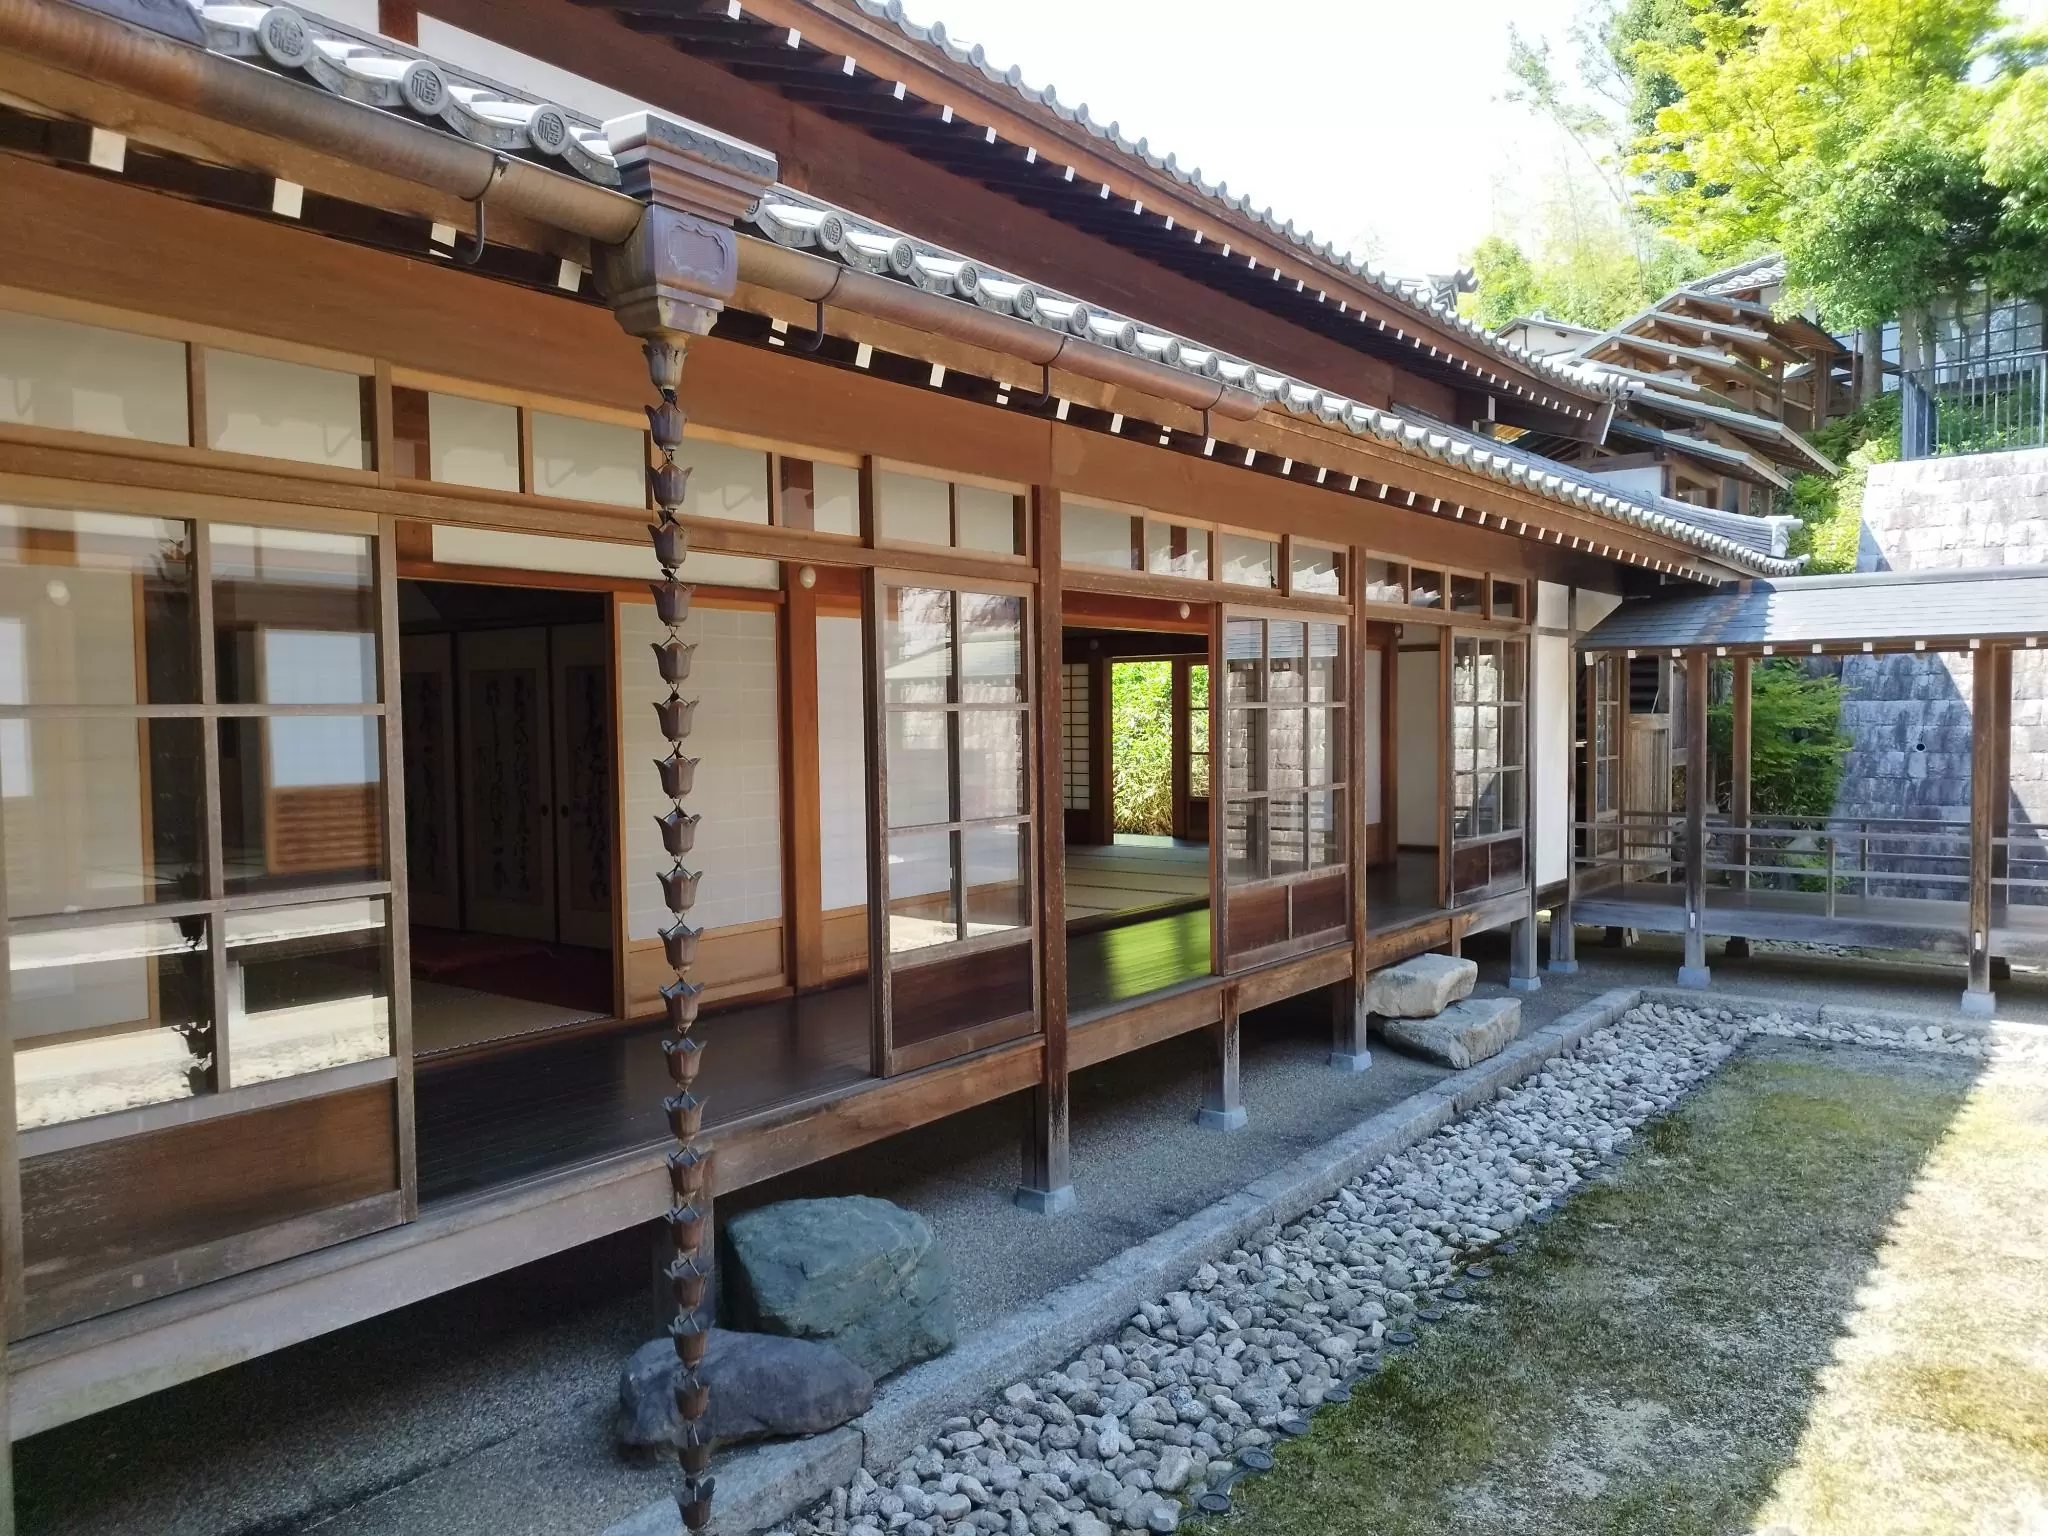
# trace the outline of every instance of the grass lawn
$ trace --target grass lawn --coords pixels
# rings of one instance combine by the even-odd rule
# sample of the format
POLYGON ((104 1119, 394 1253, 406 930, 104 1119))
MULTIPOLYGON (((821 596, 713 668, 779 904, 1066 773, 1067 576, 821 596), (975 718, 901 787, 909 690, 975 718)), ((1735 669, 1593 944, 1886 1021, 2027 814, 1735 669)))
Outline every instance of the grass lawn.
POLYGON ((1551 1536, 1771 1534, 1777 1536, 1975 1536, 2048 1532, 2048 1072, 2041 1067, 1759 1041, 1644 1137, 1613 1179, 1583 1191, 1521 1256, 1499 1263, 1480 1300, 1315 1419, 1311 1434, 1278 1448, 1276 1471, 1237 1485, 1238 1513, 1197 1527, 1232 1536, 1551 1536))

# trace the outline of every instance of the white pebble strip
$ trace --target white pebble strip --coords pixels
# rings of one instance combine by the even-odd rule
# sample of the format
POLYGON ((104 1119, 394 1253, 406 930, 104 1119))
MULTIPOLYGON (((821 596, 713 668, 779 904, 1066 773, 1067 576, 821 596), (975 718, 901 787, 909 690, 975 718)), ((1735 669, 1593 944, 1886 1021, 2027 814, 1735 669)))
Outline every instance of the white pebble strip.
POLYGON ((1291 1224, 1266 1229, 1220 1263, 1201 1265, 1186 1287, 1140 1308, 1115 1342, 1094 1344, 1059 1371, 1012 1385, 975 1415, 948 1419, 941 1434, 879 1480, 866 1470, 777 1536, 994 1536, 1111 1536, 1124 1531, 1172 1532, 1194 1497, 1230 1476, 1241 1452, 1270 1445, 1282 1421, 1305 1417, 1458 1274, 1461 1256, 1502 1240, 1563 1197, 1629 1144, 1637 1127, 1670 1107, 1725 1061, 1749 1033, 1981 1057, 1992 1047, 1983 1037, 1926 1025, 1814 1025, 1785 1014, 1645 1002, 1505 1093, 1368 1172, 1291 1224))

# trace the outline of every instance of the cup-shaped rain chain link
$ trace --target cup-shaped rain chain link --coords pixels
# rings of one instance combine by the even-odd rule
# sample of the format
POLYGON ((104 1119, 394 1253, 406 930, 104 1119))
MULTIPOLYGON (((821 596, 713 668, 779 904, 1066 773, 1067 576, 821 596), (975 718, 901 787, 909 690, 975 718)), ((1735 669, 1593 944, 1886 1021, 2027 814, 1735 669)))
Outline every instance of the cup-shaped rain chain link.
POLYGON ((715 1480, 708 1474, 712 1445, 704 1423, 710 1389, 700 1370, 712 1322, 703 1311, 711 1272, 710 1223, 711 1170, 709 1157, 698 1144, 705 1102, 696 1089, 705 1048, 692 1034, 703 987, 689 978, 701 934, 684 920, 696 901, 700 877, 681 862, 692 850, 699 817, 682 804, 693 792, 697 759, 684 754, 683 744, 691 734, 696 703, 678 691, 689 679, 695 647, 677 633, 690 613, 692 589, 678 575, 689 555, 688 529, 676 519, 687 492, 689 470, 674 461, 683 436, 684 416, 676 400, 683 360, 683 347, 655 336, 643 349, 662 403, 647 409, 651 437, 662 457, 650 477, 659 520, 648 529, 661 577, 649 587, 666 636, 652 647, 667 697, 653 705, 670 753, 654 763, 671 809, 656 819, 671 866, 659 876, 663 899, 674 920, 663 932, 664 957, 675 975, 661 990, 669 1029, 662 1048, 674 1091, 662 1103, 675 1145, 667 1159, 673 1200, 666 1218, 674 1254, 667 1271, 677 1311, 669 1329, 679 1362, 674 1395, 678 1416, 676 1442, 680 1472, 677 1501, 687 1531, 701 1531, 710 1523, 715 1480))

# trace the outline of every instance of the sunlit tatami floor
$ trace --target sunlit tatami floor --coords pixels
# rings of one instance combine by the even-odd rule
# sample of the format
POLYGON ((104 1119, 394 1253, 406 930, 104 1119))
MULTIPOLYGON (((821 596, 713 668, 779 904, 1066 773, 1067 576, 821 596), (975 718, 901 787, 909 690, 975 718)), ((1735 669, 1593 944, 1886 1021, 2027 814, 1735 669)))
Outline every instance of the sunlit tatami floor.
POLYGON ((1121 834, 1108 846, 1069 845, 1066 851, 1066 914, 1068 922, 1098 919, 1119 913, 1169 909, 1189 902, 1206 902, 1209 894, 1209 852, 1207 844, 1157 836, 1121 834))

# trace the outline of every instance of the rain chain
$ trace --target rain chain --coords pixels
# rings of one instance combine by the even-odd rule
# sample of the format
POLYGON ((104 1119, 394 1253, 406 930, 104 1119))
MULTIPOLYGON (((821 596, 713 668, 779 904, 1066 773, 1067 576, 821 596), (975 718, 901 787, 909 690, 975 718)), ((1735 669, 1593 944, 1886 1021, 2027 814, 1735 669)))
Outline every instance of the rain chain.
POLYGON ((705 1099, 695 1091, 704 1046, 692 1034, 703 986, 689 979, 702 931, 687 922, 701 877, 682 862, 692 851, 699 816, 684 810, 699 759, 684 754, 697 701, 679 693, 689 676, 695 645, 682 641, 679 628, 688 618, 693 589, 677 576, 688 555, 688 532, 675 516, 685 497, 690 470, 675 463, 685 418, 676 398, 684 359, 683 347, 655 337, 643 349, 662 404, 647 409, 652 438, 663 459, 651 476, 660 521, 649 529, 662 575, 650 588, 666 637, 652 646, 668 696, 654 706, 670 752, 655 764, 671 808, 657 819, 671 867, 658 878, 672 921, 660 934, 673 979, 660 988, 669 1029, 662 1046, 674 1092, 662 1102, 675 1144, 666 1158, 673 1199, 666 1218, 675 1255, 666 1270, 677 1310, 669 1329, 680 1364, 675 1390, 680 1477, 676 1497, 686 1530, 699 1532, 710 1522, 715 1479, 708 1474, 712 1443, 704 1423, 710 1388, 700 1371, 712 1324, 703 1311, 713 1260, 709 1252, 710 1156, 697 1145, 705 1099))

